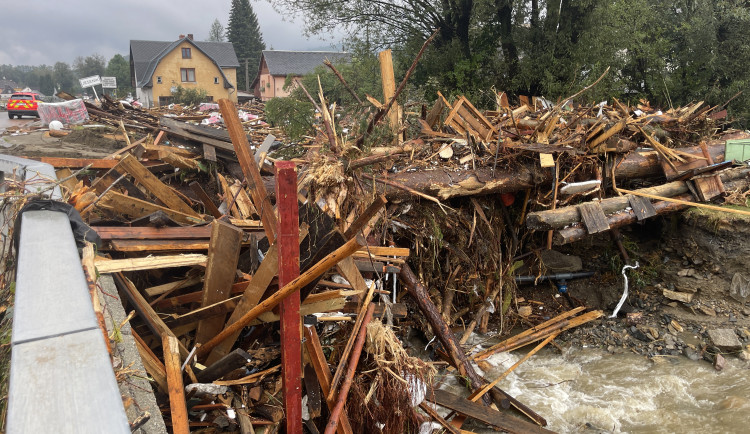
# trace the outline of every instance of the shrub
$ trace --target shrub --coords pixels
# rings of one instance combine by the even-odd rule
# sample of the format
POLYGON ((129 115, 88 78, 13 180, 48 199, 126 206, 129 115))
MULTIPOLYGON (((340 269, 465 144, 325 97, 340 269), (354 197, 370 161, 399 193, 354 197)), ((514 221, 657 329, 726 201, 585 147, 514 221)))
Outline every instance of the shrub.
POLYGON ((293 140, 297 140, 303 136, 310 133, 313 128, 313 118, 314 112, 312 104, 307 101, 302 101, 292 98, 285 98, 273 98, 266 102, 265 111, 267 120, 274 126, 278 126, 293 140))
POLYGON ((197 105, 205 101, 207 97, 207 90, 200 88, 185 88, 180 85, 178 85, 176 89, 172 94, 174 103, 185 105, 197 105))

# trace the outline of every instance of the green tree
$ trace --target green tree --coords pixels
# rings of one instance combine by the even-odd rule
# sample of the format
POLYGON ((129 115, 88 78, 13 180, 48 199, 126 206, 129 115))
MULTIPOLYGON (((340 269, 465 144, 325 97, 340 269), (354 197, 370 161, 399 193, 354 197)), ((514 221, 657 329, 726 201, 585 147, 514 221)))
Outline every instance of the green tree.
POLYGON ((118 88, 116 93, 119 98, 133 92, 130 73, 130 66, 128 61, 120 54, 116 54, 109 60, 106 70, 106 76, 115 76, 118 88))
POLYGON ((43 94, 47 96, 51 96, 55 91, 55 85, 51 72, 47 72, 40 75, 39 80, 39 91, 43 94))
POLYGON ((72 70, 68 64, 64 62, 56 62, 53 68, 53 74, 52 76, 56 87, 61 90, 72 93, 77 91, 76 87, 78 83, 77 83, 72 70))
POLYGON ((225 32, 223 27, 219 20, 215 19, 211 26, 207 40, 211 42, 224 42, 225 38, 225 32))
POLYGON ((246 74, 250 82, 255 77, 260 62, 261 52, 265 49, 265 45, 257 18, 248 0, 232 0, 227 35, 228 41, 232 43, 236 54, 240 62, 240 67, 238 70, 238 88, 246 91, 245 80, 246 74))
POLYGON ((104 75, 106 68, 106 59, 101 54, 94 54, 86 57, 78 56, 73 63, 73 68, 78 78, 82 78, 94 75, 104 75))

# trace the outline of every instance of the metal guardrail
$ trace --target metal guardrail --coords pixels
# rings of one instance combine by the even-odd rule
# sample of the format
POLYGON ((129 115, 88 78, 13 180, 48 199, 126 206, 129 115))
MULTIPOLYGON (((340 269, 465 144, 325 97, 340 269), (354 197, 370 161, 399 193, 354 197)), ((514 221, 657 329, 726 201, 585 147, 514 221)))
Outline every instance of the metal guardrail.
MULTIPOLYGON (((19 242, 17 246, 17 269, 11 345, 12 349, 7 419, 7 433, 131 433, 103 337, 97 323, 69 220, 64 213, 52 211, 26 211, 21 217, 19 242)), ((24 179, 57 179, 51 165, 9 156, 0 156, 0 170, 6 175, 15 171, 15 176, 24 179)), ((49 189, 49 198, 60 199, 59 188, 49 189)), ((51 184, 34 183, 34 187, 42 190, 51 184)))

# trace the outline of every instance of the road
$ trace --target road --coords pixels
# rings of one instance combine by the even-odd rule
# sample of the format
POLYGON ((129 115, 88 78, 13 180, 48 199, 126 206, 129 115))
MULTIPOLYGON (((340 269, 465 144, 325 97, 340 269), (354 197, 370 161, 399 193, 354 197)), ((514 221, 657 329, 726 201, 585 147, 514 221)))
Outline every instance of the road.
POLYGON ((37 118, 25 117, 18 119, 16 118, 12 120, 8 118, 7 112, 0 111, 0 133, 8 127, 13 126, 21 126, 36 119, 37 118))

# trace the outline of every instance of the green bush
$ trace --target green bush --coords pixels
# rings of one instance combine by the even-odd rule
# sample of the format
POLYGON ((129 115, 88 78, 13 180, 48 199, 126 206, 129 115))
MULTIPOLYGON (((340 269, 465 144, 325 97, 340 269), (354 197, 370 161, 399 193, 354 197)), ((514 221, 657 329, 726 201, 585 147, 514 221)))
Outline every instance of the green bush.
POLYGON ((206 102, 207 94, 207 90, 200 88, 185 88, 180 85, 178 85, 176 89, 172 94, 174 103, 185 105, 198 105, 201 103, 206 102))
POLYGON ((314 112, 312 104, 307 101, 302 101, 292 98, 273 98, 266 102, 265 111, 267 120, 274 126, 278 126, 293 140, 297 140, 311 132, 313 128, 313 118, 314 112))

